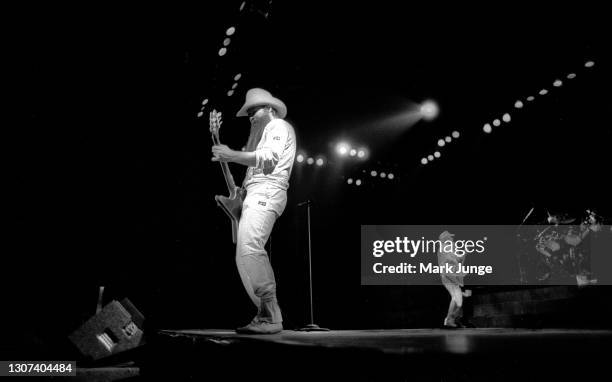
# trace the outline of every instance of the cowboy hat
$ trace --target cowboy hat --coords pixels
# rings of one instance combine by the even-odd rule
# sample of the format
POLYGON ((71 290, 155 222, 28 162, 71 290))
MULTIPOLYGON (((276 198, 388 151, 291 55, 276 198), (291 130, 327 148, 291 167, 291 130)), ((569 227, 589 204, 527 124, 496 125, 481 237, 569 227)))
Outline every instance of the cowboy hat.
POLYGON ((253 88, 247 91, 244 104, 235 116, 239 117, 248 116, 247 111, 249 109, 256 106, 269 106, 275 109, 277 113, 280 118, 284 118, 287 113, 287 108, 281 100, 274 97, 267 91, 263 89, 259 88, 253 88))
POLYGON ((439 235, 439 239, 452 239, 455 235, 450 233, 449 231, 444 231, 439 235))

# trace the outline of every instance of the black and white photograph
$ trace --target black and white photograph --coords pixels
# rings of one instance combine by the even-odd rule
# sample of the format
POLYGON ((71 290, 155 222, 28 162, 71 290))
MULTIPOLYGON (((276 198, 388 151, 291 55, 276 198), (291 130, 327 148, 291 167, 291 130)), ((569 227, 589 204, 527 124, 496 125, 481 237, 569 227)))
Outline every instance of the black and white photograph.
POLYGON ((3 338, 0 342, 0 376, 77 381, 589 381, 605 377, 612 347, 612 196, 610 189, 612 130, 610 121, 609 12, 598 3, 333 1, 213 0, 198 3, 92 4, 23 4, 6 10, 6 77, 11 121, 5 123, 8 173, 7 245, 2 257, 3 338))

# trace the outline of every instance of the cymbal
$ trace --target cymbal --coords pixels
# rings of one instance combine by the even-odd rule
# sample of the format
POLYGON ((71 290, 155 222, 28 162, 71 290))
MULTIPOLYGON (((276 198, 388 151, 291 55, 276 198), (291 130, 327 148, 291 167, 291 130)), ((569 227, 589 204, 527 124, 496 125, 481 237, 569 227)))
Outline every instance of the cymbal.
POLYGON ((550 216, 544 224, 568 224, 573 223, 576 219, 577 218, 570 217, 566 215, 567 216, 550 216))

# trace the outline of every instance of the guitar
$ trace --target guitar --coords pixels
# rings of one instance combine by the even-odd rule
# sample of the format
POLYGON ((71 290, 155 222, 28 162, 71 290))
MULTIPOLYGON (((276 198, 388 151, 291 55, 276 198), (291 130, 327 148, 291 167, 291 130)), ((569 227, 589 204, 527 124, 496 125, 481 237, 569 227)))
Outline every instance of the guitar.
MULTIPOLYGON (((234 245, 237 241, 238 224, 241 216, 242 205, 244 198, 244 190, 236 186, 235 182, 231 173, 227 162, 220 162, 220 163, 227 187, 229 192, 229 196, 216 195, 215 200, 217 204, 227 215, 231 219, 232 234, 232 238, 234 245)), ((221 113, 214 110, 210 112, 210 130, 213 142, 216 146, 220 144, 219 135, 219 130, 222 124, 221 117, 221 113)))

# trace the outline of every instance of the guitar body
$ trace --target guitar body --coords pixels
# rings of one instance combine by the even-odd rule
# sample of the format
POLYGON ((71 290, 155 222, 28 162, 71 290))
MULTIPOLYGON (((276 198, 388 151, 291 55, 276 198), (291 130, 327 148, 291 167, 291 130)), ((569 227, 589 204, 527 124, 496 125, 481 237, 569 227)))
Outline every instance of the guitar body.
POLYGON ((231 219, 232 234, 232 238, 234 245, 237 241, 238 226, 240 219, 242 208, 243 199, 239 192, 234 192, 228 197, 220 195, 216 195, 215 198, 217 204, 227 215, 231 219))

